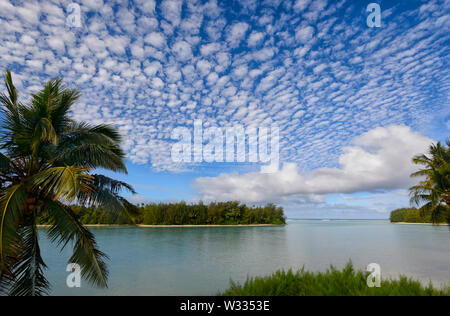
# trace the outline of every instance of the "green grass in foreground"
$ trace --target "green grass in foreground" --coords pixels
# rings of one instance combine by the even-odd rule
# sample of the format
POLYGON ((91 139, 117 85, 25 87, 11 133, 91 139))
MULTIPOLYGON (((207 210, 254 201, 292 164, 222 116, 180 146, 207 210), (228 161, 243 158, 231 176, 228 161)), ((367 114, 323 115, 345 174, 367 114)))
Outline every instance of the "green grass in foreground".
POLYGON ((342 271, 336 269, 332 267, 324 273, 311 273, 303 269, 295 273, 291 270, 287 271, 279 271, 268 277, 259 277, 248 279, 244 285, 237 284, 232 281, 229 289, 218 295, 227 296, 450 296, 450 288, 443 290, 435 289, 431 284, 426 287, 422 286, 420 282, 403 277, 398 280, 382 281, 381 288, 368 288, 367 281, 368 273, 354 270, 353 266, 350 262, 342 271))

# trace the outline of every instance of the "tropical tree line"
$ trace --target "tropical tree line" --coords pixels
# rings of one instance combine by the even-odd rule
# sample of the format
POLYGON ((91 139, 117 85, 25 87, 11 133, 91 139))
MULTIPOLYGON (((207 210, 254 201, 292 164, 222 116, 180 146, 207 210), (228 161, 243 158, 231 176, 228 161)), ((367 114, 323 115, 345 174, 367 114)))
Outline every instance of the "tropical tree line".
POLYGON ((450 210, 446 210, 448 211, 437 215, 437 216, 433 222, 432 215, 429 211, 423 211, 417 208, 403 208, 392 211, 390 217, 390 221, 393 223, 442 223, 450 222, 450 210))
POLYGON ((132 214, 136 208, 120 195, 124 190, 134 193, 133 188, 127 184, 93 172, 97 168, 126 173, 125 154, 121 147, 121 136, 114 127, 107 125, 92 125, 87 123, 74 121, 70 115, 72 107, 82 94, 77 90, 68 88, 58 79, 48 81, 42 90, 34 94, 25 103, 20 101, 18 92, 14 85, 10 70, 5 75, 6 91, 0 95, 0 294, 36 296, 49 293, 50 285, 44 274, 46 266, 40 252, 37 223, 39 218, 45 213, 51 226, 46 232, 50 240, 54 242, 61 248, 73 246, 73 254, 68 262, 80 265, 83 277, 95 286, 107 287, 108 270, 105 261, 108 257, 98 249, 94 236, 84 227, 70 205, 75 202, 88 207, 101 207, 114 214, 132 214))
MULTIPOLYGON (((162 203, 156 204, 141 205, 131 217, 124 214, 111 213, 108 209, 93 207, 72 206, 73 211, 82 224, 119 225, 132 225, 136 224, 149 225, 237 225, 260 224, 275 224, 280 225, 286 223, 283 208, 271 204, 261 207, 254 206, 250 207, 244 204, 237 202, 230 202, 203 204, 204 203, 192 204, 188 204, 184 202, 166 204, 162 203)), ((39 223, 44 225, 51 224, 52 220, 47 214, 43 214, 39 220, 39 223)))
POLYGON ((413 162, 420 167, 420 170, 412 174, 411 177, 420 178, 420 182, 416 185, 410 188, 411 200, 412 204, 419 206, 422 217, 430 216, 432 223, 439 223, 444 218, 449 219, 448 215, 450 207, 450 139, 448 139, 445 146, 439 142, 430 146, 428 153, 419 155, 413 158, 413 162))

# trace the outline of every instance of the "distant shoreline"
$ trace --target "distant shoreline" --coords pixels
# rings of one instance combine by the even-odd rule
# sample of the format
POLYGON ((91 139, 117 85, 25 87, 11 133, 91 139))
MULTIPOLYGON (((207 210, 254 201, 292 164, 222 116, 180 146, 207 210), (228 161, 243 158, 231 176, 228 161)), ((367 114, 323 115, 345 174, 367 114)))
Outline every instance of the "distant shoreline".
MULTIPOLYGON (((245 224, 233 225, 235 224, 227 225, 119 225, 97 224, 85 224, 84 227, 94 227, 92 228, 99 227, 127 227, 150 228, 198 228, 221 227, 270 227, 285 226, 288 224, 245 224)), ((47 228, 51 227, 51 225, 37 225, 38 228, 47 228)))
POLYGON ((217 227, 264 227, 281 226, 285 226, 288 224, 238 224, 236 225, 232 224, 230 225, 136 225, 137 227, 150 228, 180 228, 178 227, 185 228, 192 228, 217 227))
POLYGON ((436 226, 450 226, 450 224, 440 223, 441 224, 425 223, 416 223, 400 222, 395 222, 391 224, 408 225, 419 225, 436 226))

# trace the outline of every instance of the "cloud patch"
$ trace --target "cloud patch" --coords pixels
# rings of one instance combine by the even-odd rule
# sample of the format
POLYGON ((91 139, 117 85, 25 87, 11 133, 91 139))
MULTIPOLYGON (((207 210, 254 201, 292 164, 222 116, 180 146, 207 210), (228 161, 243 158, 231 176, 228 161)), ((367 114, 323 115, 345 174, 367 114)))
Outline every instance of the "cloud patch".
MULTIPOLYGON (((46 80, 60 76, 69 86, 81 89, 83 96, 73 109, 73 119, 91 122, 115 124, 124 135, 129 161, 136 164, 147 164, 157 171, 190 170, 198 165, 178 166, 165 153, 171 150, 171 131, 180 126, 192 127, 193 121, 200 119, 211 126, 248 125, 264 126, 274 123, 281 127, 280 160, 295 163, 302 173, 319 168, 336 166, 343 150, 355 136, 379 126, 406 124, 417 130, 425 131, 431 126, 442 133, 435 137, 441 139, 448 136, 445 120, 436 127, 436 122, 448 117, 446 109, 450 108, 450 76, 447 70, 450 1, 431 0, 425 5, 416 2, 383 10, 383 27, 379 30, 370 29, 365 22, 365 4, 361 2, 313 0, 260 1, 236 1, 231 8, 229 1, 139 0, 104 1, 100 0, 80 0, 82 28, 71 28, 66 25, 70 0, 33 0, 21 1, 1 0, 0 5, 0 70, 11 69, 23 99, 39 89, 46 80)), ((222 165, 207 165, 216 175, 223 171, 222 165)))
POLYGON ((385 190, 402 189, 409 187, 412 183, 410 176, 416 169, 411 160, 413 156, 426 151, 432 140, 419 134, 406 126, 394 125, 393 126, 376 128, 354 139, 352 146, 344 147, 339 159, 339 166, 334 168, 323 168, 317 169, 302 175, 296 163, 285 163, 279 172, 267 174, 255 172, 241 175, 235 174, 222 174, 214 178, 199 178, 194 181, 193 186, 199 193, 204 200, 240 200, 257 203, 264 202, 281 202, 293 198, 316 199, 330 194, 341 193, 374 192, 385 190))

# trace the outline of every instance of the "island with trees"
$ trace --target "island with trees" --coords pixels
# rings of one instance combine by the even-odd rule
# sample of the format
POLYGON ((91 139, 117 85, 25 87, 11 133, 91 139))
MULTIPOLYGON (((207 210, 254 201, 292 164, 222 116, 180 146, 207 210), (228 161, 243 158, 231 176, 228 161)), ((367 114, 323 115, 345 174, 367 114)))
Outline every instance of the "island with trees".
MULTIPOLYGON (((85 225, 135 225, 158 226, 212 226, 217 225, 221 226, 236 225, 282 225, 286 224, 283 208, 270 204, 263 206, 254 206, 250 207, 245 204, 237 202, 224 202, 205 204, 201 202, 197 204, 188 204, 184 202, 163 204, 165 203, 141 205, 137 207, 130 213, 117 213, 113 212, 109 209, 97 207, 72 206, 72 209, 81 223, 85 225)), ((45 213, 43 213, 39 220, 39 225, 52 225, 52 218, 45 213)))
POLYGON ((420 179, 418 184, 410 188, 411 204, 420 208, 404 208, 392 211, 390 219, 392 223, 439 224, 450 223, 450 140, 449 138, 444 146, 440 142, 431 145, 427 154, 421 154, 414 157, 413 162, 417 165, 421 166, 421 169, 411 175, 411 177, 420 179))
POLYGON ((450 211, 444 212, 438 215, 433 222, 432 214, 428 212, 424 212, 417 208, 401 208, 391 212, 390 219, 391 223, 400 223, 423 224, 445 224, 450 222, 450 211))

